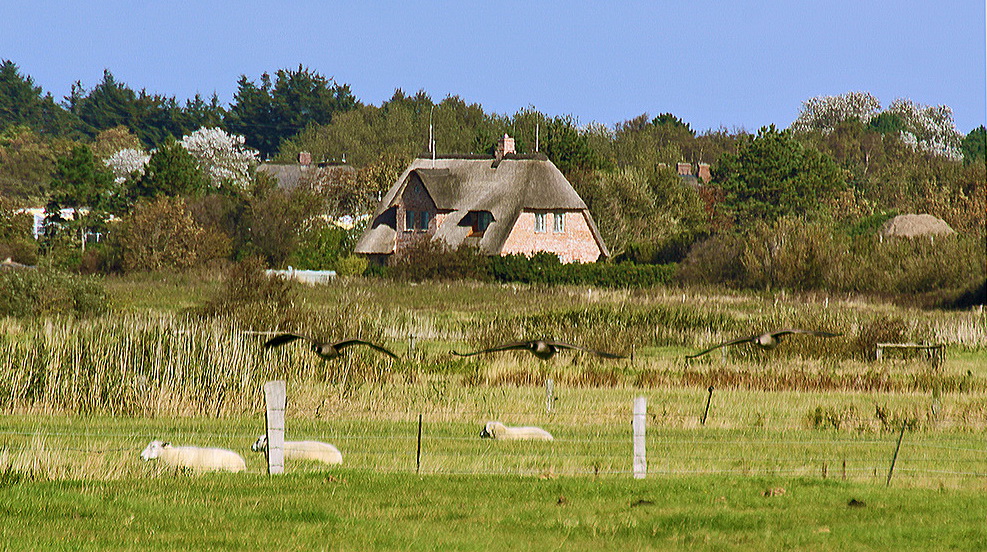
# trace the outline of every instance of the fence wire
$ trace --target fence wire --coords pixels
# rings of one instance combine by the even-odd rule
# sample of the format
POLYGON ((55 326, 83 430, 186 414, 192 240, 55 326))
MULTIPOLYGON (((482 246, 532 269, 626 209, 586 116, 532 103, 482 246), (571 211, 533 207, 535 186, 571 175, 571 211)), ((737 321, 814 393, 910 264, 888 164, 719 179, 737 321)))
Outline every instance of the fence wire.
MULTIPOLYGON (((331 442, 342 451, 346 469, 422 474, 623 477, 633 474, 631 411, 618 413, 568 412, 563 416, 532 410, 498 414, 503 419, 521 420, 529 418, 554 435, 553 441, 497 441, 480 438, 480 430, 489 412, 463 409, 434 412, 424 416, 421 442, 418 438, 417 416, 395 411, 385 421, 354 418, 309 419, 289 413, 287 439, 331 442)), ((885 482, 900 432, 888 429, 834 429, 787 423, 776 424, 752 423, 745 417, 719 418, 704 426, 696 423, 696 417, 680 416, 693 423, 664 423, 664 419, 649 414, 646 431, 647 471, 653 477, 683 475, 798 476, 885 482)), ((62 472, 85 477, 85 465, 98 455, 104 464, 119 465, 118 471, 139 474, 148 472, 137 456, 148 442, 159 439, 182 445, 212 446, 232 449, 247 459, 248 473, 266 473, 265 456, 251 452, 250 445, 264 432, 263 419, 233 420, 231 430, 218 430, 223 420, 169 420, 168 425, 133 431, 101 427, 99 420, 87 426, 71 419, 38 425, 34 428, 12 427, 9 422, 0 421, 0 470, 14 468, 30 459, 34 467, 56 462, 62 472)), ((906 428, 894 472, 895 477, 932 482, 945 478, 962 480, 987 478, 987 441, 977 432, 929 424, 914 430, 906 428)), ((336 467, 285 460, 289 470, 332 470, 336 467)))

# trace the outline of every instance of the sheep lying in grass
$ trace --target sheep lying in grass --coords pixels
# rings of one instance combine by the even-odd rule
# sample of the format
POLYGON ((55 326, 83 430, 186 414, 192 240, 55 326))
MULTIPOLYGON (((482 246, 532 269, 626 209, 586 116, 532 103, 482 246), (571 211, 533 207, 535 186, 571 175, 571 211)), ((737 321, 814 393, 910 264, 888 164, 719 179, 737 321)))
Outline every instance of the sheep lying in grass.
MULTIPOLYGON (((284 458, 291 460, 308 460, 319 461, 328 464, 342 464, 342 453, 334 446, 327 443, 316 441, 284 441, 283 446, 284 458)), ((267 439, 267 435, 261 435, 251 447, 254 452, 266 452, 268 447, 267 439)))
POLYGON ((156 439, 148 444, 141 454, 141 458, 146 461, 159 458, 165 463, 171 466, 189 468, 195 471, 220 471, 241 472, 246 470, 245 460, 238 454, 230 450, 218 448, 208 448, 189 446, 174 446, 156 439))
POLYGON ((550 433, 538 427, 509 427, 499 422, 487 422, 480 434, 480 438, 490 438, 498 440, 543 440, 550 441, 554 439, 550 433))

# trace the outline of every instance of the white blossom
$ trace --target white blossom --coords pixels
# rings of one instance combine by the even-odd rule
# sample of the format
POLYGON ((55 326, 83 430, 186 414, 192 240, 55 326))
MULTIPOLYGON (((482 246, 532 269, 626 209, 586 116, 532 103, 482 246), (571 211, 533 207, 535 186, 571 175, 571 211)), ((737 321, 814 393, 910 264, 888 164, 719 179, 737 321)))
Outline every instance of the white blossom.
POLYGON ((142 175, 151 155, 140 150, 129 148, 125 148, 118 151, 103 161, 106 166, 114 173, 114 179, 117 184, 123 183, 127 178, 136 173, 138 177, 142 175))
POLYGON ((251 180, 252 171, 258 160, 258 153, 244 146, 245 138, 240 135, 231 135, 218 128, 200 128, 180 141, 181 145, 198 160, 203 169, 208 173, 213 186, 219 188, 229 186, 242 190, 247 188, 251 180))
POLYGON ((889 107, 887 112, 896 115, 901 121, 905 128, 902 132, 902 141, 918 150, 946 157, 953 160, 961 160, 962 156, 959 147, 962 137, 955 127, 951 108, 945 105, 933 106, 925 106, 915 103, 908 99, 896 99, 889 107))
POLYGON ((857 91, 835 96, 817 96, 803 102, 803 107, 797 119, 792 123, 791 128, 796 131, 803 132, 814 130, 819 130, 825 133, 830 132, 843 122, 856 119, 864 123, 868 122, 880 112, 881 106, 879 100, 868 92, 857 91))

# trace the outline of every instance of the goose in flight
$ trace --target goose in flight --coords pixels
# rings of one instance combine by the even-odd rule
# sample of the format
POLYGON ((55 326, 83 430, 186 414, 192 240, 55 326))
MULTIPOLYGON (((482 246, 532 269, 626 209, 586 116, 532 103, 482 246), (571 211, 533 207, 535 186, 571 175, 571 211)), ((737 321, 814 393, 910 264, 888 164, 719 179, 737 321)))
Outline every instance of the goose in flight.
POLYGON ((339 341, 331 343, 322 342, 306 336, 287 333, 278 335, 264 343, 264 348, 269 349, 275 347, 301 339, 310 342, 312 351, 325 360, 330 360, 336 358, 341 355, 343 349, 355 345, 364 345, 383 353, 395 359, 399 358, 394 353, 385 348, 370 342, 356 339, 339 341))
POLYGON ((716 345, 693 355, 688 355, 684 358, 691 359, 696 358, 706 354, 718 348, 744 343, 751 343, 760 348, 768 350, 773 349, 781 342, 783 336, 791 334, 805 334, 820 337, 835 337, 843 334, 799 329, 783 329, 764 333, 744 338, 737 339, 716 345))
POLYGON ((611 353, 586 348, 556 341, 546 340, 533 340, 527 341, 512 343, 477 351, 468 353, 459 353, 452 350, 452 354, 464 357, 487 353, 511 350, 528 350, 538 358, 544 360, 551 359, 560 349, 570 349, 583 351, 595 354, 603 358, 620 359, 625 357, 611 353))

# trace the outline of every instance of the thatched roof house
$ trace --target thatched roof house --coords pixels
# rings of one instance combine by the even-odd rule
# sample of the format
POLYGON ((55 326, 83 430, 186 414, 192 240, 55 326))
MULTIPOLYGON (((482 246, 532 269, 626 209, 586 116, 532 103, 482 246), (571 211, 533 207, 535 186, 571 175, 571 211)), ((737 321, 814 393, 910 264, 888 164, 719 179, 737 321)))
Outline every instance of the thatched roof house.
POLYGON ((518 155, 513 152, 513 139, 505 135, 500 142, 497 155, 493 157, 466 157, 418 158, 403 172, 378 205, 370 226, 358 242, 354 251, 384 261, 415 241, 422 239, 442 240, 451 247, 467 244, 475 246, 486 255, 531 254, 543 251, 556 253, 563 262, 594 262, 609 253, 586 205, 555 165, 543 155, 518 155))
POLYGON ((927 236, 940 236, 954 234, 955 232, 946 222, 939 218, 928 214, 907 214, 897 216, 889 220, 881 227, 879 234, 882 238, 887 237, 898 237, 913 238, 927 236))

